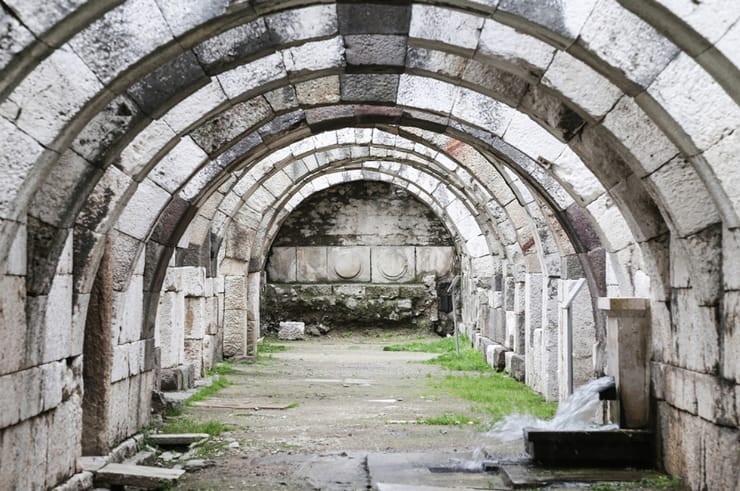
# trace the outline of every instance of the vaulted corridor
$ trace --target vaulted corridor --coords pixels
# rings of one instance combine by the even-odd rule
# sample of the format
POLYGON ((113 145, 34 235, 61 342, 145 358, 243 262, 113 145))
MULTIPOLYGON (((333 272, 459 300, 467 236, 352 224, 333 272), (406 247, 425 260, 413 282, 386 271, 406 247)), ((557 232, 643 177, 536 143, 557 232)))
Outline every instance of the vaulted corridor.
POLYGON ((448 332, 455 326, 486 346, 502 367, 550 400, 563 399, 574 386, 606 373, 615 377, 620 400, 617 416, 623 426, 654 431, 658 466, 695 489, 740 489, 740 165, 740 81, 738 51, 740 8, 735 1, 557 0, 314 1, 310 0, 0 0, 0 246, 0 489, 85 489, 91 478, 77 467, 81 455, 105 455, 152 420, 152 399, 170 379, 199 378, 220 359, 253 355, 262 335, 306 310, 306 329, 319 334, 355 315, 448 332), (450 284, 457 310, 447 309, 450 284))

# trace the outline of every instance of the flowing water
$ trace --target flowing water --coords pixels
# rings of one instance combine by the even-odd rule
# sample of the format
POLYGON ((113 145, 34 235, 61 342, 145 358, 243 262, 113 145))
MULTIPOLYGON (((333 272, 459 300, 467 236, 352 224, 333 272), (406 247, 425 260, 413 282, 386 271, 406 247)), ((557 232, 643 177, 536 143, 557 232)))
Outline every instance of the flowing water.
POLYGON ((593 423, 592 420, 600 405, 598 393, 614 384, 613 377, 601 377, 578 387, 570 396, 560 403, 553 419, 549 420, 540 419, 528 414, 513 414, 506 417, 495 425, 486 435, 501 441, 512 441, 523 438, 523 427, 549 430, 572 431, 580 431, 584 430, 593 431, 613 430, 618 429, 618 425, 614 424, 602 425, 593 423))

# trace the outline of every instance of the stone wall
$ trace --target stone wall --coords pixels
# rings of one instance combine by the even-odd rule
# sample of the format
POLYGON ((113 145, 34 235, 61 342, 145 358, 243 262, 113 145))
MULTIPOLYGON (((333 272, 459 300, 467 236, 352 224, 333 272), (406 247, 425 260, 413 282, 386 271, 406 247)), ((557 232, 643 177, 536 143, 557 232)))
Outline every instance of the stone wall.
POLYGON ((403 326, 433 327, 443 330, 448 328, 445 315, 441 327, 437 301, 437 279, 450 277, 453 271, 454 251, 448 232, 432 211, 400 188, 382 182, 358 182, 338 185, 307 199, 287 218, 276 237, 267 262, 267 285, 262 297, 261 316, 263 330, 275 330, 280 321, 304 321, 310 331, 317 334, 332 329, 360 326, 386 327, 403 326))
POLYGON ((169 266, 160 297, 155 330, 155 342, 160 351, 161 369, 167 369, 190 364, 196 379, 201 377, 217 362, 223 358, 224 328, 224 300, 225 282, 223 276, 212 278, 206 276, 205 267, 179 267, 169 266))

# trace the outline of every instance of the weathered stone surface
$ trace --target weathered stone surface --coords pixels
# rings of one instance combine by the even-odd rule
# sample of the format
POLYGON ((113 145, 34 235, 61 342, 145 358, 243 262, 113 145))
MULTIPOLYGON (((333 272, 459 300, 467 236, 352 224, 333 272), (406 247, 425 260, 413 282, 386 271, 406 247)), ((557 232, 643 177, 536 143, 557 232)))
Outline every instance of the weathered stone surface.
POLYGON ((209 73, 218 73, 259 52, 273 46, 273 42, 263 20, 259 19, 230 29, 195 46, 193 50, 200 61, 209 73))
POLYGON ((543 84, 559 92, 572 101, 575 106, 594 119, 599 119, 611 109, 622 94, 620 90, 614 86, 605 78, 580 61, 565 52, 558 52, 549 66, 543 77, 543 84), (591 87, 588 91, 581 91, 582 86, 591 87))
POLYGON ((254 126, 264 121, 272 112, 266 101, 261 97, 256 97, 247 101, 236 104, 230 109, 226 110, 197 128, 191 134, 192 138, 206 153, 211 154, 247 131, 254 126))
POLYGON ((289 321, 283 321, 279 323, 278 338, 288 340, 300 340, 305 339, 305 322, 289 321))
POLYGON ((346 50, 346 62, 351 67, 361 67, 364 69, 375 66, 392 66, 399 67, 404 65, 406 55, 407 39, 405 36, 390 35, 373 35, 364 34, 356 35, 344 36, 344 42, 346 50))
POLYGON ((131 2, 127 2, 112 10, 96 21, 69 42, 72 47, 99 78, 106 84, 147 54, 172 39, 172 34, 154 0, 137 0, 131 2), (110 46, 115 46, 116 50, 111 50, 110 46))
POLYGON ((312 42, 288 49, 283 52, 283 60, 286 71, 292 74, 323 70, 327 69, 336 68, 344 65, 344 48, 341 36, 327 40, 312 42))
POLYGON ((368 247, 330 247, 327 251, 327 265, 328 279, 331 281, 346 281, 369 282, 371 279, 371 263, 370 259, 371 249, 368 247))
POLYGON ((482 18, 454 10, 434 6, 420 5, 413 5, 409 34, 409 37, 447 44, 462 50, 472 50, 476 48, 480 29, 483 24, 482 18))
POLYGON ((309 7, 287 11, 267 17, 266 22, 272 38, 278 42, 287 43, 310 38, 328 36, 337 33, 338 26, 336 6, 332 5, 318 5, 309 7))
POLYGON ((228 71, 221 73, 217 77, 226 95, 231 99, 238 99, 241 95, 258 87, 263 84, 285 77, 287 75, 283 62, 282 56, 278 53, 273 53, 247 64, 241 65, 228 71))
POLYGON ((208 82, 207 77, 195 56, 191 51, 186 52, 159 66, 147 75, 133 84, 127 92, 136 102, 143 112, 151 116, 160 116, 168 106, 182 98, 186 94, 195 90, 208 82))
POLYGON ((554 55, 555 49, 551 46, 533 37, 519 32, 492 19, 487 19, 480 34, 477 54, 481 57, 501 61, 507 64, 513 64, 526 77, 531 77, 530 73, 539 74, 543 73, 547 68, 554 55))
POLYGON ((408 34, 411 15, 411 7, 407 5, 381 4, 355 4, 339 3, 337 7, 339 30, 341 34, 408 34))

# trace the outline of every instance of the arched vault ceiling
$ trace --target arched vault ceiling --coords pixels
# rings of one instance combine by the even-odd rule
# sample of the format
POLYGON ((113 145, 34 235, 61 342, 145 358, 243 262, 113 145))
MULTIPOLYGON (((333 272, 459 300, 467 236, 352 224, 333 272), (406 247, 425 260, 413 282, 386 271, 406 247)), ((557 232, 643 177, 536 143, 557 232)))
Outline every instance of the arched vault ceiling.
MULTIPOLYGON (((532 153, 539 149, 502 145, 522 124, 526 135, 533 120, 570 145, 612 195, 639 239, 661 234, 661 218, 641 210, 652 200, 638 191, 645 187, 671 227, 685 237, 722 218, 727 226, 737 226, 737 188, 724 181, 725 154, 735 143, 740 112, 721 80, 646 23, 614 2, 567 4, 552 21, 535 18, 542 10, 500 5, 491 19, 492 5, 469 2, 463 10, 420 4, 410 6, 407 24, 356 26, 352 6, 317 5, 259 15, 248 6, 227 11, 220 4, 182 9, 163 1, 136 0, 123 3, 76 34, 44 40, 62 45, 23 78, 9 84, 0 122, 3 137, 2 227, 11 236, 28 208, 32 241, 72 224, 82 201, 113 161, 124 172, 120 179, 141 182, 136 194, 149 185, 150 196, 165 202, 169 200, 144 177, 150 157, 166 154, 178 135, 187 134, 194 144, 196 126, 216 113, 264 93, 265 115, 255 136, 255 157, 268 146, 279 146, 299 135, 353 122, 405 122, 453 134, 489 152, 532 153), (184 99, 201 107, 214 107, 213 113, 173 112, 173 105, 184 99), (645 40, 642 45, 613 46, 614 35, 629 31, 645 40), (144 144, 128 168, 125 154, 117 154, 131 142, 144 144), (137 140, 138 131, 158 125, 158 139, 137 140), (689 192, 696 198, 690 210, 682 198, 689 192), (636 203, 623 198, 629 188, 630 197, 637 193, 636 203), (685 84, 674 84, 676 76, 684 77, 685 84), (300 109, 288 112, 292 100, 300 109)), ((43 293, 49 268, 32 260, 32 291, 43 293)), ((66 26, 74 30, 99 13, 85 6, 66 26)), ((38 5, 8 2, 26 19, 38 5)), ((53 258, 62 241, 36 248, 53 258)), ((5 260, 11 241, 4 241, 0 256, 5 260)), ((548 139, 534 139, 548 150, 548 139)), ((199 147, 203 154, 217 150, 199 147)), ((101 212, 98 222, 110 218, 101 212)))

